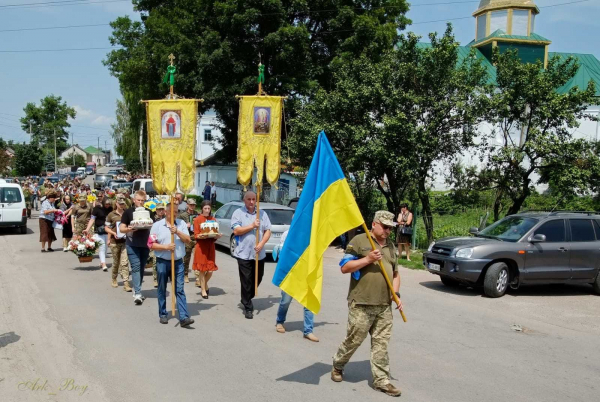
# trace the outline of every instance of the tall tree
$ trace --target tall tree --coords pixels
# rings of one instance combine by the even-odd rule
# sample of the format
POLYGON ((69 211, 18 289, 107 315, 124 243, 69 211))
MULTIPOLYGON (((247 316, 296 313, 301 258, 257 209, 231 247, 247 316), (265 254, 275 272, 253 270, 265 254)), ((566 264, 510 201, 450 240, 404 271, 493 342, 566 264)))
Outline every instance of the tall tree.
POLYGON ((36 143, 27 144, 25 143, 15 145, 15 157, 14 166, 18 174, 22 176, 34 175, 38 175, 41 173, 44 162, 43 161, 44 156, 42 151, 36 143))
POLYGON ((0 139, 0 174, 4 173, 10 168, 11 164, 11 157, 7 154, 8 143, 1 138, 0 139))
POLYGON ((54 151, 55 135, 57 153, 60 153, 69 147, 68 143, 69 135, 66 129, 70 127, 68 119, 74 119, 76 115, 75 109, 67 105, 67 103, 62 101, 62 97, 53 95, 49 95, 41 100, 39 106, 34 103, 28 103, 24 109, 25 117, 20 119, 23 130, 32 134, 31 142, 40 144, 46 149, 54 151))
POLYGON ((421 202, 428 239, 433 238, 433 220, 429 198, 428 182, 434 163, 449 160, 472 144, 476 133, 475 128, 484 115, 487 105, 486 90, 487 72, 473 53, 462 61, 458 60, 458 47, 449 25, 444 35, 439 39, 436 34, 429 35, 431 45, 421 45, 418 35, 410 34, 401 37, 395 51, 389 51, 381 56, 381 61, 375 61, 366 56, 342 64, 335 72, 332 91, 321 90, 307 102, 293 125, 294 131, 291 140, 299 153, 299 162, 309 163, 308 154, 320 129, 325 129, 344 168, 349 172, 364 172, 377 183, 386 197, 388 209, 396 211, 408 185, 416 183, 418 196, 421 202))
MULTIPOLYGON (((141 166, 140 156, 140 140, 139 142, 140 131, 145 125, 145 111, 142 105, 139 104, 139 100, 129 94, 125 93, 123 100, 116 100, 116 119, 115 123, 111 124, 111 135, 115 141, 115 148, 118 155, 121 155, 130 167, 135 160, 136 171, 138 171, 138 166, 141 166)), ((147 136, 143 134, 142 141, 142 157, 145 164, 147 140, 147 136)))
POLYGON ((409 7, 405 0, 376 0, 366 3, 353 0, 319 0, 307 2, 284 0, 135 0, 134 5, 142 14, 142 22, 134 22, 127 17, 119 18, 111 24, 113 28, 111 43, 122 48, 109 53, 105 61, 112 74, 119 78, 122 92, 134 96, 135 100, 163 97, 168 88, 161 83, 170 52, 177 56, 176 93, 189 98, 205 98, 202 109, 215 108, 223 136, 223 154, 226 159, 235 160, 237 146, 238 106, 235 94, 252 94, 256 92, 257 65, 260 59, 266 68, 266 91, 271 94, 293 96, 286 104, 287 116, 293 116, 297 98, 311 94, 319 87, 329 88, 332 80, 332 67, 344 59, 358 56, 364 53, 375 60, 397 41, 398 33, 410 21, 404 17, 409 7))
MULTIPOLYGON (((555 56, 548 61, 547 68, 543 68, 542 62, 532 63, 522 63, 515 52, 510 51, 502 54, 496 51, 492 57, 497 68, 497 86, 493 94, 490 120, 496 128, 492 135, 501 137, 500 147, 492 142, 483 145, 489 154, 489 163, 485 172, 487 181, 497 190, 497 197, 507 197, 511 201, 507 214, 517 213, 527 198, 532 193, 533 187, 540 175, 544 175, 550 180, 553 176, 556 183, 565 183, 559 176, 572 177, 582 175, 577 170, 584 167, 572 162, 581 159, 587 158, 593 145, 587 141, 575 140, 572 133, 579 125, 579 121, 585 118, 594 119, 585 113, 588 104, 593 103, 595 90, 594 82, 590 80, 586 88, 573 88, 564 93, 558 90, 577 74, 579 66, 575 59, 571 57, 565 59, 555 56)), ((495 219, 499 218, 495 209, 495 219)))

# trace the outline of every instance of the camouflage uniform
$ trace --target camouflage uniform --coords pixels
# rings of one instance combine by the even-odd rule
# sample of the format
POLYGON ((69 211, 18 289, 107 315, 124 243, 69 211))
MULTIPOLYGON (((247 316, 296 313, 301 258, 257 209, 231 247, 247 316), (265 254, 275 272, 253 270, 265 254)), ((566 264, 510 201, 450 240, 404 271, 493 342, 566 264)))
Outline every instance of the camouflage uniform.
MULTIPOLYGON (((388 345, 392 331, 391 293, 377 263, 371 263, 352 274, 348 296, 349 311, 346 337, 340 346, 333 359, 333 368, 341 372, 352 356, 369 334, 371 335, 371 368, 373 379, 373 386, 379 388, 387 386, 390 382, 390 369, 388 351, 388 345)), ((373 250, 366 233, 354 237, 348 244, 342 265, 347 261, 360 259, 366 256, 373 250)), ((396 251, 392 241, 388 238, 385 245, 381 246, 374 240, 375 245, 382 255, 382 260, 390 281, 397 270, 396 251)), ((378 211, 373 220, 392 227, 394 215, 386 211, 378 211)))
POLYGON ((112 280, 117 279, 119 271, 124 282, 129 282, 129 262, 126 250, 125 243, 116 243, 111 241, 110 247, 112 254, 113 259, 112 276, 112 280))
POLYGON ((374 386, 384 386, 389 383, 390 373, 390 369, 388 351, 388 345, 392 331, 392 310, 390 305, 360 305, 352 301, 349 305, 347 332, 346 338, 342 343, 333 359, 333 366, 340 371, 348 362, 354 353, 366 338, 369 333, 371 334, 371 368, 374 386))
MULTIPOLYGON (((189 229, 190 233, 191 241, 185 245, 186 252, 183 263, 184 265, 184 277, 188 278, 189 272, 189 268, 191 259, 194 249, 196 245, 196 240, 193 234, 193 223, 189 229)), ((192 216, 187 209, 178 214, 177 218, 182 220, 187 223, 190 223, 190 217, 192 216)))

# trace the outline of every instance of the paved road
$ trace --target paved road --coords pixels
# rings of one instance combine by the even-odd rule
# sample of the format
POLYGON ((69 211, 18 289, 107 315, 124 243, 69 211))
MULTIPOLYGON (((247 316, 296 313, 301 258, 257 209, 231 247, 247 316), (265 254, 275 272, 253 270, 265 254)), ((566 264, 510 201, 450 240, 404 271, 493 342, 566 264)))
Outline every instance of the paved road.
MULTIPOLYGON (((232 401, 382 401, 390 398, 370 390, 369 344, 362 345, 347 368, 345 382, 338 384, 329 379, 331 358, 345 334, 348 277, 341 275, 337 266, 340 254, 331 248, 325 255, 323 310, 315 319, 315 333, 322 341, 315 344, 302 338, 302 309, 295 302, 290 309, 286 335, 279 334, 273 329, 280 291, 270 283, 275 264, 269 262, 256 304, 255 320, 245 320, 239 305, 239 281, 235 262, 222 249, 217 256, 219 269, 211 283, 211 298, 204 301, 192 283, 186 285, 189 310, 196 322, 190 330, 179 327, 175 318, 160 326, 150 272, 146 273, 143 294, 148 298, 142 306, 135 306, 131 294, 110 286, 110 273, 101 272, 98 260, 81 265, 71 253, 40 254, 36 222, 34 218, 28 235, 18 235, 8 228, 0 231, 0 401, 232 401)), ((422 271, 402 270, 402 294, 409 323, 396 319, 390 349, 391 368, 394 382, 403 389, 404 401, 598 401, 600 370, 600 299, 586 286, 526 288, 499 299, 486 299, 476 289, 446 289, 434 276, 422 271), (512 330, 511 325, 520 325, 523 331, 512 330)))

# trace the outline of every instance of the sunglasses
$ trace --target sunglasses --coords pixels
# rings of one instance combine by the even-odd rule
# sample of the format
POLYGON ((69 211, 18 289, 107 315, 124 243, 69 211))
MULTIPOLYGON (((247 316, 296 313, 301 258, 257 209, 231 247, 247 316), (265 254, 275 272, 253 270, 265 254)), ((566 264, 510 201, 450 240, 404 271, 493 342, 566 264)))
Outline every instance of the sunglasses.
POLYGON ((378 222, 381 227, 385 230, 392 230, 393 228, 393 226, 391 226, 385 225, 379 222, 378 222))

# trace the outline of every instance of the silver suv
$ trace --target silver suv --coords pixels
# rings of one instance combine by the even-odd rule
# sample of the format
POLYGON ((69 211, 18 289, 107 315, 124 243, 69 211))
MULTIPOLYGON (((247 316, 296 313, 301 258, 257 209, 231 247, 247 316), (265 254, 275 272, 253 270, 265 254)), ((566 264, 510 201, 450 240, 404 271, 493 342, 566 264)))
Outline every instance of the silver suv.
POLYGON ((594 212, 528 212, 508 216, 479 232, 475 227, 470 230, 474 237, 452 237, 439 240, 431 244, 423 257, 423 263, 428 271, 439 276, 444 285, 455 286, 461 283, 473 286, 483 286, 484 293, 489 297, 499 297, 505 294, 508 286, 515 289, 524 284, 586 283, 592 285, 595 292, 600 294, 600 215, 594 212))

